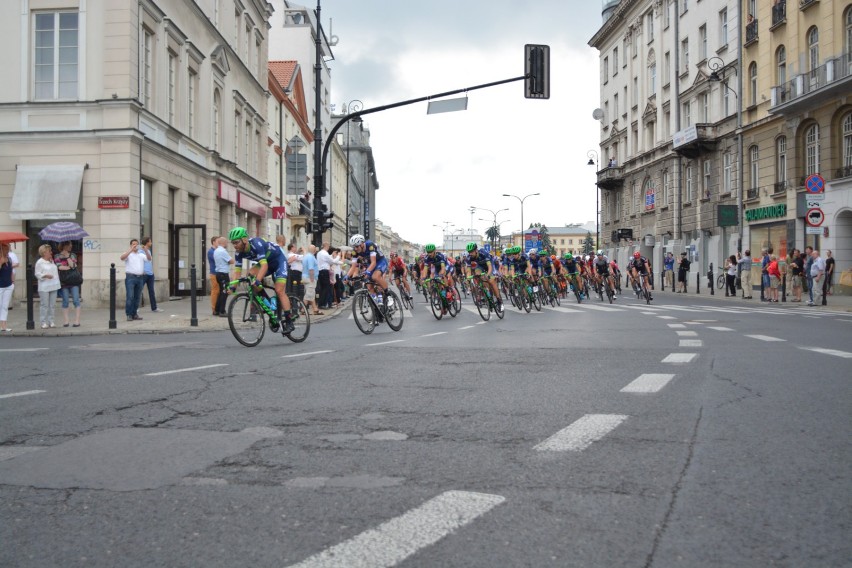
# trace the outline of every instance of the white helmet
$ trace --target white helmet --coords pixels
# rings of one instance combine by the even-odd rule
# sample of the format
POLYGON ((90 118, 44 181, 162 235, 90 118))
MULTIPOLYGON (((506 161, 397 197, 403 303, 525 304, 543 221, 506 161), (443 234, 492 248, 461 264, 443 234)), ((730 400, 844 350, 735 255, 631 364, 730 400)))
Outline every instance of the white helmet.
POLYGON ((359 234, 355 234, 350 238, 349 242, 350 246, 354 247, 362 244, 365 242, 365 238, 363 235, 359 234))
POLYGON ((604 255, 604 251, 601 249, 600 248, 597 252, 598 257, 599 256, 603 256, 604 255))
POLYGON ((534 248, 532 249, 530 249, 527 254, 530 255, 536 255, 538 254, 538 250, 534 248))

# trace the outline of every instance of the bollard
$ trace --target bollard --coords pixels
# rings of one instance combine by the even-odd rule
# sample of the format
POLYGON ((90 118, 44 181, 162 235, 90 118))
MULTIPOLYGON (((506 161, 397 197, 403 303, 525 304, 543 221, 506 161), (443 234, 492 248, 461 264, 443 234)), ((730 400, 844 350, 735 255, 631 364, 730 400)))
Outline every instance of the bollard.
POLYGON ((115 264, 111 262, 109 280, 109 316, 108 329, 117 329, 116 314, 116 273, 115 264))
POLYGON ((193 328, 198 326, 196 296, 196 265, 191 263, 190 277, 191 319, 190 324, 193 328))
MULTIPOLYGON (((710 296, 715 295, 715 289, 713 269, 713 265, 712 261, 709 265, 709 272, 708 274, 709 280, 710 296)), ((726 296, 727 294, 727 284, 726 286, 726 296)))
POLYGON ((664 268, 661 272, 661 291, 665 292, 665 270, 664 268))
POLYGON ((26 329, 31 330, 35 329, 34 314, 34 305, 33 290, 35 277, 34 276, 34 268, 32 264, 27 266, 26 278, 27 294, 27 316, 26 329))
POLYGON ((700 294, 700 273, 699 271, 696 275, 696 294, 700 294))
POLYGON ((787 301, 786 300, 786 283, 787 277, 786 279, 787 274, 785 273, 786 274, 782 274, 781 285, 781 294, 782 300, 781 298, 782 303, 787 301))
POLYGON ((824 274, 822 281, 822 300, 821 305, 826 306, 827 304, 828 281, 828 279, 824 274))

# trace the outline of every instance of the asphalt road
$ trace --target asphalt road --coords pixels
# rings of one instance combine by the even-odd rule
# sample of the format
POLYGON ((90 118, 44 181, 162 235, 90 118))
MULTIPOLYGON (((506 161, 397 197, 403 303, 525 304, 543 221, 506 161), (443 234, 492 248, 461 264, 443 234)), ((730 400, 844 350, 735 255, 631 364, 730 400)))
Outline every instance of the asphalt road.
POLYGON ((239 346, 229 333, 5 339, 0 346, 0 566, 632 566, 850 566, 852 422, 852 314, 750 304, 748 308, 668 297, 662 305, 646 306, 631 298, 619 298, 612 307, 594 300, 524 315, 513 310, 484 324, 472 310, 436 322, 421 299, 397 334, 384 326, 365 337, 346 313, 313 328, 307 342, 298 345, 271 333, 253 350, 239 346))

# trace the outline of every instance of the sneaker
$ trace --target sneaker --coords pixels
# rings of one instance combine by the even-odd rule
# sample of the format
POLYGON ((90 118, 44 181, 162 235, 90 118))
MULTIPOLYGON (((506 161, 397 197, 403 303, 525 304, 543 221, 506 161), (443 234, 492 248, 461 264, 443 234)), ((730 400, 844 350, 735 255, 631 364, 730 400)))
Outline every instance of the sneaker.
POLYGON ((282 334, 286 335, 292 332, 296 329, 295 325, 291 322, 285 322, 281 331, 283 333, 282 334))
POLYGON ((137 314, 131 317, 133 318, 131 319, 136 320, 143 320, 143 318, 137 314))
MULTIPOLYGON (((41 324, 41 329, 46 329, 48 328, 48 324, 44 323, 41 324)), ((814 304, 810 304, 808 305, 812 305, 814 304)))
POLYGON ((159 313, 165 312, 164 311, 164 310, 160 308, 159 308, 152 310, 152 312, 159 313))
POLYGON ((127 321, 132 321, 134 320, 133 316, 127 316, 127 321))
POLYGON ((807 301, 807 306, 809 306, 813 307, 815 305, 814 303, 809 301, 808 303, 807 301))

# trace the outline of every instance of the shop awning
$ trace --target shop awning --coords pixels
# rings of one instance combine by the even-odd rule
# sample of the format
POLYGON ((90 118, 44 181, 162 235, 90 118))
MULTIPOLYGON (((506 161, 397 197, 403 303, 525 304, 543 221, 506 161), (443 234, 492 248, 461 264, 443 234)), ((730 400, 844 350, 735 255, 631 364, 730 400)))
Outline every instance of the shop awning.
POLYGON ((74 219, 77 213, 85 165, 18 165, 15 186, 9 214, 12 219, 26 220, 31 219, 74 219))

